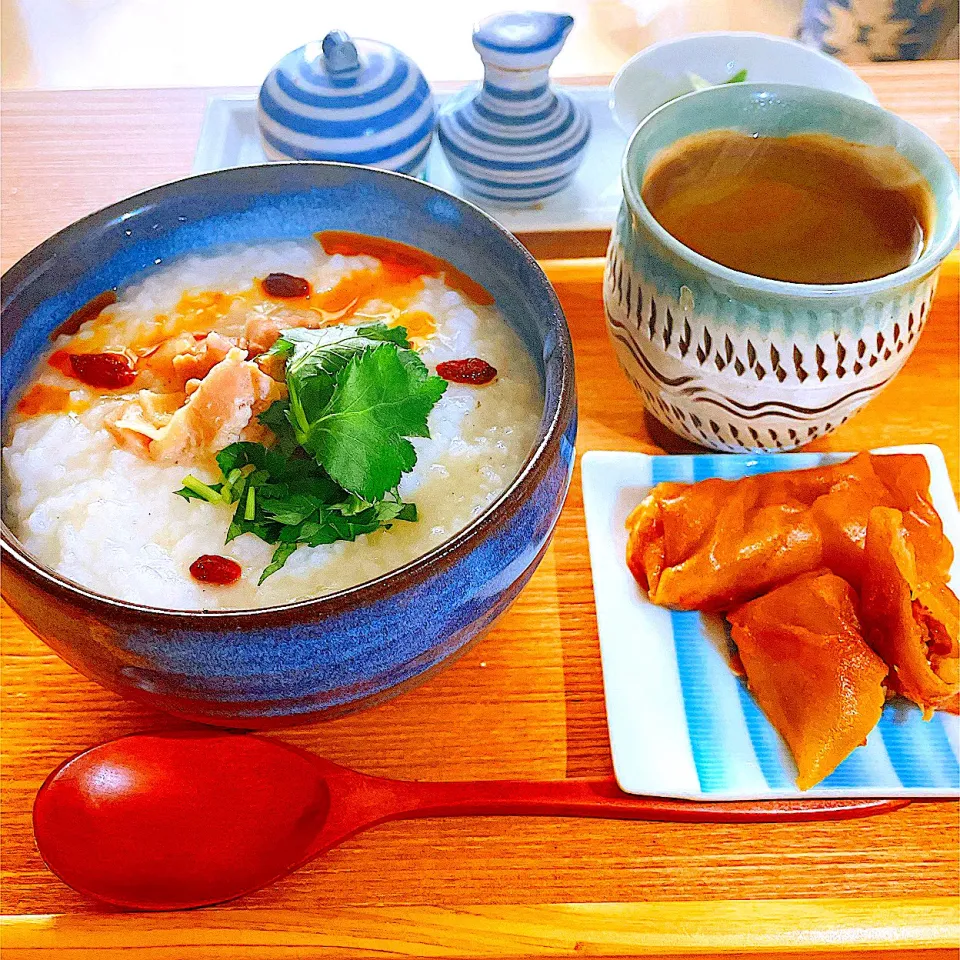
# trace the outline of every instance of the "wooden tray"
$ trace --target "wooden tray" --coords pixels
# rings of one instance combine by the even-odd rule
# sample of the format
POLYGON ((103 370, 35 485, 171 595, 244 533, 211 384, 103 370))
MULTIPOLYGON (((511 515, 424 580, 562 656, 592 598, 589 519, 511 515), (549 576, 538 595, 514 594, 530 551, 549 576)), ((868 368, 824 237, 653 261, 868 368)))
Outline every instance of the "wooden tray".
MULTIPOLYGON (((952 802, 916 803, 898 812, 864 820, 800 825, 690 825, 511 818, 395 822, 361 835, 276 886, 222 908, 163 915, 126 914, 101 908, 65 887, 45 870, 33 844, 29 816, 34 793, 48 772, 67 755, 104 739, 143 729, 171 729, 186 725, 121 701, 69 669, 3 608, 2 789, 2 940, 4 960, 47 952, 59 958, 186 960, 202 957, 280 958, 417 956, 460 957, 735 955, 816 953, 820 957, 900 950, 900 955, 956 957, 960 933, 958 906, 958 806, 952 802)), ((578 469, 551 549, 527 589, 482 643, 423 686, 375 709, 331 722, 270 734, 369 773, 417 779, 607 775, 610 764, 578 469)), ((945 266, 935 307, 916 352, 891 387, 841 430, 808 449, 855 449, 932 441, 944 448, 955 491, 958 486, 958 260, 955 254, 945 266)), ((578 448, 681 452, 691 449, 649 419, 616 364, 605 335, 600 291, 601 260, 547 263, 567 313, 576 351, 581 416, 578 448)))

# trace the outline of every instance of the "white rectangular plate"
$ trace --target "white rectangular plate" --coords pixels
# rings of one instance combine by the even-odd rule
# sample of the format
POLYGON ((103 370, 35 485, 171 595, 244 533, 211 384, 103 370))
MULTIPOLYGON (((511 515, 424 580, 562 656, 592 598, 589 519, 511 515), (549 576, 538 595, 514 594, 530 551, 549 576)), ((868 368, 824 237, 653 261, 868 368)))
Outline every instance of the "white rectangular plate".
MULTIPOLYGON (((627 138, 616 125, 608 108, 607 87, 565 86, 563 90, 574 96, 589 113, 592 126, 590 139, 584 160, 573 181, 567 188, 532 207, 513 208, 466 195, 447 163, 436 137, 429 152, 424 175, 424 180, 477 204, 513 233, 601 230, 609 229, 614 223, 622 197, 619 169, 627 138)), ((209 99, 195 155, 193 173, 203 173, 228 167, 266 163, 258 131, 256 96, 215 96, 209 99)), ((457 93, 436 94, 438 107, 457 93)))
MULTIPOLYGON (((847 459, 851 454, 802 454, 651 456, 636 453, 588 452, 582 457, 582 483, 598 622, 607 712, 615 774, 622 789, 633 794, 708 800, 738 800, 813 797, 954 797, 960 794, 960 718, 939 711, 926 723, 917 707, 900 699, 888 703, 874 732, 828 777, 812 790, 800 791, 795 784, 796 768, 787 749, 742 682, 728 666, 729 642, 722 617, 669 610, 651 604, 626 567, 626 517, 656 483, 668 480, 693 481, 711 477, 736 478, 750 474, 811 467, 847 459)), ((922 453, 931 465, 931 496, 953 544, 960 548, 960 521, 942 451, 933 445, 885 448, 874 453, 922 453)), ((956 583, 960 560, 955 560, 951 575, 956 583)))

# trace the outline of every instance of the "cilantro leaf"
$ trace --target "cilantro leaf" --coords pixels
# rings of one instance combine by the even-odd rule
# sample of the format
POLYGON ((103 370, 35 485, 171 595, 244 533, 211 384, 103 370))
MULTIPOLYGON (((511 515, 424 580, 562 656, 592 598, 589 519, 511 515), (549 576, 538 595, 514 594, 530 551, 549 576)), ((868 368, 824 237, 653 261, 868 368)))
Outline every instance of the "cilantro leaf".
POLYGON ((338 325, 317 329, 295 328, 285 331, 267 354, 279 354, 287 357, 286 378, 290 396, 288 419, 298 434, 306 432, 310 424, 319 417, 333 394, 337 377, 351 359, 362 351, 382 342, 391 342, 403 347, 409 347, 404 328, 391 329, 382 323, 360 327, 338 325))
POLYGON ((286 461, 282 456, 258 443, 246 441, 240 441, 227 446, 217 454, 216 461, 225 477, 236 469, 242 469, 249 466, 274 474, 281 473, 284 469, 286 461))
POLYGON ((173 493, 188 501, 197 500, 214 503, 222 502, 221 492, 223 483, 215 483, 208 486, 189 474, 184 480, 184 486, 173 493))
POLYGON ((391 501, 382 501, 359 513, 345 515, 336 508, 318 511, 318 521, 304 524, 301 530, 301 541, 313 546, 344 540, 354 541, 357 536, 374 532, 382 527, 388 528, 394 520, 416 521, 417 512, 414 504, 391 501))
POLYGON ((403 348, 411 348, 406 328, 399 326, 391 327, 384 323, 375 323, 361 326, 353 326, 342 324, 318 328, 291 328, 284 330, 271 348, 265 352, 263 356, 279 355, 298 363, 316 349, 327 349, 339 344, 350 345, 352 341, 363 340, 382 342, 392 342, 403 348))
POLYGON ((282 526, 260 520, 248 521, 244 518, 242 508, 238 507, 229 527, 224 541, 228 543, 245 533, 251 533, 265 542, 272 544, 277 542, 282 526))
POLYGON ((277 400, 269 408, 261 413, 258 417, 259 422, 270 429, 274 433, 276 440, 273 450, 282 456, 289 457, 294 451, 298 445, 289 414, 290 405, 289 400, 277 400))
POLYGON ((407 349, 411 348, 406 328, 402 326, 389 327, 384 324, 380 323, 356 328, 358 334, 368 339, 394 343, 403 348, 407 349))
POLYGON ((400 356, 395 344, 385 343, 352 358, 337 379, 336 387, 321 417, 311 424, 301 443, 324 467, 332 479, 346 490, 368 501, 379 501, 399 484, 402 474, 412 469, 416 462, 416 452, 406 436, 429 436, 426 417, 447 387, 443 378, 430 376, 422 361, 400 356))
POLYGON ((400 520, 408 522, 415 522, 419 519, 416 505, 412 503, 407 503, 400 501, 383 501, 376 507, 378 519, 383 523, 387 523, 392 520, 400 520))
POLYGON ((337 508, 340 513, 345 516, 351 516, 359 514, 373 505, 362 498, 353 494, 349 494, 343 502, 339 504, 337 508))
POLYGON ((284 499, 278 500, 266 500, 261 502, 261 508, 268 517, 278 523, 287 526, 298 526, 314 514, 323 503, 319 498, 303 494, 295 494, 284 499))
POLYGON ((446 381, 432 375, 410 346, 405 328, 374 324, 362 327, 336 326, 316 330, 295 328, 285 331, 268 353, 284 357, 288 399, 274 402, 258 419, 275 434, 272 448, 249 442, 234 443, 219 452, 216 459, 222 475, 219 482, 208 485, 189 475, 177 495, 217 505, 236 504, 226 538, 228 542, 248 532, 276 548, 259 582, 281 569, 301 543, 314 547, 343 540, 350 541, 399 521, 416 522, 417 506, 400 500, 396 490, 402 476, 416 464, 416 452, 408 437, 428 437, 427 416, 446 388, 446 381))
POLYGON ((264 569, 258 581, 258 586, 262 584, 268 577, 283 567, 288 559, 297 550, 298 544, 281 543, 276 548, 273 555, 271 563, 264 569))
POLYGON ((302 381, 311 376, 323 373, 335 376, 355 354, 377 343, 391 342, 403 348, 410 348, 405 327, 391 328, 382 323, 356 327, 345 325, 336 325, 317 329, 305 328, 294 328, 286 330, 266 355, 279 354, 287 357, 286 374, 288 382, 293 379, 302 381))
MULTIPOLYGON (((227 543, 248 532, 276 548, 272 559, 260 579, 260 583, 282 567, 300 544, 317 546, 343 540, 352 540, 398 521, 417 521, 416 506, 394 499, 370 502, 350 493, 333 481, 315 460, 302 457, 286 459, 259 444, 243 442, 226 447, 217 457, 225 477, 239 471, 245 472, 232 488, 231 501, 237 505, 225 538, 227 543), (246 494, 252 488, 255 492, 251 501, 246 494), (252 503, 252 518, 245 515, 252 503)), ((204 496, 186 486, 177 494, 223 506, 225 501, 219 492, 227 483, 201 484, 217 496, 204 496)), ((190 477, 191 486, 201 483, 190 477)))

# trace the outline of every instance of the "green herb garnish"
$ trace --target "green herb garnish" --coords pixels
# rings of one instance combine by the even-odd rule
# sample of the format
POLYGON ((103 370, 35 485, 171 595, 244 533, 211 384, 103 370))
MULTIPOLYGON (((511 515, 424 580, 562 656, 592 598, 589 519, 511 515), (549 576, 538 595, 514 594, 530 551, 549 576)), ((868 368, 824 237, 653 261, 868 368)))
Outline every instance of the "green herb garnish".
POLYGON ((726 80, 719 83, 713 83, 694 73, 689 71, 687 75, 691 84, 693 91, 700 91, 715 86, 744 82, 747 78, 747 69, 743 68, 732 75, 726 80))
POLYGON ((226 541, 249 532, 276 547, 273 558, 260 577, 260 583, 283 566, 301 543, 311 546, 353 539, 400 521, 417 521, 416 506, 401 500, 397 489, 403 475, 416 465, 416 452, 408 437, 429 437, 426 418, 447 387, 444 379, 431 375, 407 340, 405 329, 378 324, 362 327, 335 326, 318 330, 292 329, 285 332, 269 353, 284 358, 288 400, 276 402, 258 418, 277 435, 273 448, 250 442, 233 443, 216 455, 222 478, 209 485, 189 475, 177 495, 214 504, 237 504, 226 541))
POLYGON ((223 487, 221 483, 207 485, 192 475, 187 475, 183 481, 184 486, 181 490, 175 491, 176 495, 182 496, 185 500, 200 499, 212 503, 221 503, 225 502, 221 492, 223 487))

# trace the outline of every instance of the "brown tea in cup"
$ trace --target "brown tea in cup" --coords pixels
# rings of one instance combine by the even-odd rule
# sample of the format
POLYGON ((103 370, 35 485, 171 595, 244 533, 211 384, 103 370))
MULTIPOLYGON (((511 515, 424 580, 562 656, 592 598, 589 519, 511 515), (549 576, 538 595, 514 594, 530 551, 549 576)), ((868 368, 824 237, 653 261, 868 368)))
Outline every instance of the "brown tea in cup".
POLYGON ((882 277, 905 268, 919 258, 932 226, 934 206, 931 190, 921 173, 893 148, 852 143, 827 134, 796 134, 784 137, 756 136, 732 130, 718 130, 687 136, 661 151, 653 160, 643 181, 641 198, 654 218, 681 243, 721 265, 759 277, 806 284, 845 284, 882 277))

